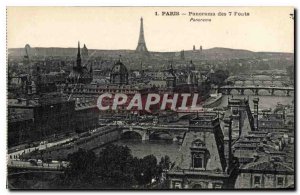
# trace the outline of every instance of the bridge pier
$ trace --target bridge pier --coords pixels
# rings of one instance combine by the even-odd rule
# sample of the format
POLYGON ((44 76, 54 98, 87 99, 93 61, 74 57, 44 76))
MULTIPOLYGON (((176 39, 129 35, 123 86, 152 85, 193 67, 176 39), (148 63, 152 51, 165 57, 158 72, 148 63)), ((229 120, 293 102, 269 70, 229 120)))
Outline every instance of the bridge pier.
POLYGON ((142 137, 142 141, 150 140, 149 139, 149 132, 147 129, 146 133, 145 131, 142 137))
POLYGON ((231 90, 230 89, 226 89, 226 95, 230 95, 231 90))
POLYGON ((271 91, 271 95, 274 96, 274 94, 275 90, 273 88, 271 91))
POLYGON ((258 95, 258 89, 255 89, 254 91, 255 95, 258 95))
POLYGON ((239 90, 242 92, 240 92, 242 96, 243 94, 244 96, 244 89, 239 90))

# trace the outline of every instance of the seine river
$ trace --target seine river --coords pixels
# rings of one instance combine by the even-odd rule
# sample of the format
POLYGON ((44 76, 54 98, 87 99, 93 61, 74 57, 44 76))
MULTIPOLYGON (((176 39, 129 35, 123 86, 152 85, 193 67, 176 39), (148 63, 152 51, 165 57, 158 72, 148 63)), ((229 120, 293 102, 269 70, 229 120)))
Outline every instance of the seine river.
MULTIPOLYGON (((161 157, 165 155, 167 155, 170 157, 171 161, 175 161, 180 147, 177 142, 172 142, 160 140, 158 141, 144 141, 120 140, 114 143, 117 144, 122 145, 126 145, 131 149, 133 156, 135 156, 141 158, 147 155, 148 155, 152 154, 157 157, 157 160, 160 161, 161 157)), ((259 103, 260 109, 274 108, 277 104, 277 103, 286 104, 291 104, 293 100, 292 96, 288 97, 282 96, 249 96, 250 104, 252 110, 253 106, 253 101, 252 101, 254 97, 259 97, 259 103)), ((227 106, 228 98, 226 95, 222 97, 222 100, 219 106, 220 107, 222 107, 227 106)), ((243 97, 247 98, 248 96, 233 95, 236 97, 243 98, 243 97)))
POLYGON ((123 145, 127 145, 131 150, 132 151, 132 155, 141 158, 148 155, 152 154, 157 157, 158 163, 162 157, 166 155, 170 156, 171 161, 175 161, 180 146, 177 142, 169 141, 157 140, 159 141, 140 141, 124 140, 120 140, 114 143, 116 144, 123 145))

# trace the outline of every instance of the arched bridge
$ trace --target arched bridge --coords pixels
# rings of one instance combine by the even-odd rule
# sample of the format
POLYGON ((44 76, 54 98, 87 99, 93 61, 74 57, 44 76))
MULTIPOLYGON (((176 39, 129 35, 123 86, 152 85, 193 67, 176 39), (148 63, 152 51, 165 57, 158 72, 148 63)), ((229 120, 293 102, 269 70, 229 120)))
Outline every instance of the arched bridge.
POLYGON ((167 135, 174 140, 177 140, 181 138, 184 134, 184 133, 188 131, 188 126, 186 125, 154 125, 152 124, 147 126, 135 125, 126 125, 122 127, 121 128, 121 136, 127 133, 134 133, 139 135, 142 141, 143 140, 152 140, 150 139, 156 136, 156 135, 163 134, 167 135))
POLYGON ((243 74, 245 75, 240 74, 239 76, 231 76, 226 80, 229 82, 231 82, 235 84, 248 85, 249 85, 249 83, 254 85, 258 84, 262 85, 275 84, 281 83, 279 84, 287 85, 291 83, 290 78, 285 74, 281 75, 267 74, 243 74))
POLYGON ((244 95, 245 90, 249 90, 253 92, 255 96, 256 95, 260 95, 257 93, 261 90, 264 90, 269 92, 269 94, 273 96, 275 95, 275 91, 283 91, 288 97, 290 94, 290 92, 294 92, 294 88, 292 87, 284 87, 266 86, 231 86, 227 85, 229 86, 223 86, 219 88, 217 88, 218 92, 221 93, 228 95, 230 95, 232 90, 236 90, 238 91, 240 95, 244 95))

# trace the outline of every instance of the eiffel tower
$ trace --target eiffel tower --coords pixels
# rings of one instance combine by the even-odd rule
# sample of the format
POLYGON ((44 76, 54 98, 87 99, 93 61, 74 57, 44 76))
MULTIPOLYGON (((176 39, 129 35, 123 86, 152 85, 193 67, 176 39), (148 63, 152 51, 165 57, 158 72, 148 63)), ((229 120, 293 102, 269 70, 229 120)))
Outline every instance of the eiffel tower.
POLYGON ((136 50, 136 52, 143 53, 148 55, 149 54, 146 46, 144 35, 143 22, 143 18, 141 18, 140 21, 141 21, 140 26, 140 31, 138 43, 136 50))

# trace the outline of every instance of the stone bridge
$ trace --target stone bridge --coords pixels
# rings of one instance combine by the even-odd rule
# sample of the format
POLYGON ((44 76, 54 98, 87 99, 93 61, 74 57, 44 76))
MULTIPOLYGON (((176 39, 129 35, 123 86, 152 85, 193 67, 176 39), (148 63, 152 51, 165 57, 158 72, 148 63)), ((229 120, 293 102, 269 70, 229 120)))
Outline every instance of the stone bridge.
POLYGON ((224 86, 216 89, 219 91, 217 92, 222 93, 228 95, 230 95, 232 90, 237 90, 240 95, 244 95, 245 90, 249 90, 253 92, 255 96, 256 95, 259 95, 259 91, 262 90, 268 91, 271 96, 275 96, 275 91, 283 91, 288 96, 290 96, 290 92, 294 92, 294 88, 292 87, 282 87, 264 86, 224 86))
POLYGON ((288 80, 286 79, 270 80, 266 79, 268 80, 257 80, 255 79, 251 80, 245 79, 247 80, 236 79, 232 80, 228 80, 235 83, 232 84, 237 85, 240 83, 241 83, 240 85, 244 86, 248 84, 249 86, 249 83, 253 85, 271 85, 275 84, 275 85, 279 83, 286 85, 288 85, 288 80))
POLYGON ((266 84, 273 84, 277 82, 286 83, 290 83, 290 78, 285 74, 276 75, 272 74, 241 74, 238 76, 232 76, 227 79, 228 82, 232 82, 235 84, 240 83, 241 81, 242 85, 243 85, 251 83, 254 85, 259 84, 263 85, 266 84), (264 76, 263 78, 259 78, 258 76, 264 76))
POLYGON ((188 131, 188 125, 156 125, 150 124, 146 126, 137 125, 139 126, 129 125, 127 125, 120 127, 121 131, 121 136, 127 133, 134 133, 139 135, 143 141, 146 140, 150 140, 154 137, 152 136, 164 134, 169 136, 174 140, 178 140, 182 138, 183 138, 184 133, 188 131))

